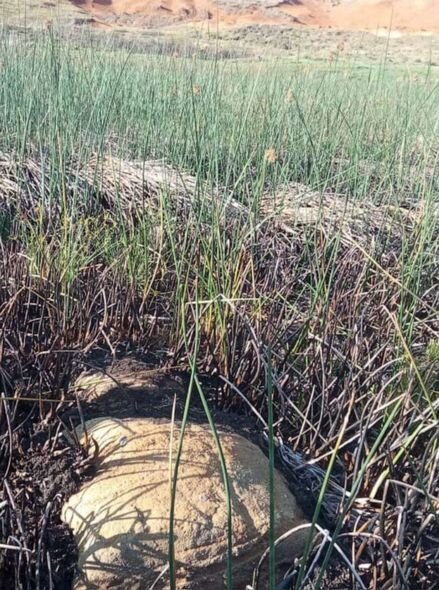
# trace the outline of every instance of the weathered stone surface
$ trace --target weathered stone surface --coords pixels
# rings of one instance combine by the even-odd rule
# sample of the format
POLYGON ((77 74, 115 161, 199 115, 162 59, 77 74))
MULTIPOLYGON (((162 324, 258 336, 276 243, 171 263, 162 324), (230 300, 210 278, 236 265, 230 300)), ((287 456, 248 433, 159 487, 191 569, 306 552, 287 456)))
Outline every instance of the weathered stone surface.
MULTIPOLYGON (((148 589, 167 564, 170 496, 170 453, 171 423, 166 420, 140 418, 118 419, 100 418, 87 422, 86 427, 92 444, 97 450, 97 475, 69 500, 62 511, 63 518, 72 528, 80 549, 79 572, 75 588, 98 589, 113 588, 148 589)), ((176 496, 174 533, 179 588, 223 589, 227 547, 227 517, 226 498, 214 440, 207 425, 188 425, 185 435, 176 496)), ((238 434, 220 433, 232 491, 234 563, 234 588, 243 589, 251 580, 251 571, 267 546, 269 522, 268 461, 260 449, 238 434)), ((304 521, 303 516, 280 474, 275 472, 276 503, 276 535, 281 534, 304 521)), ((296 533, 280 545, 277 552, 279 570, 302 552, 307 530, 296 533)), ((180 426, 175 423, 172 448, 175 456, 180 426)), ((156 588, 169 588, 169 579, 165 576, 156 588)))
POLYGON ((135 409, 138 404, 142 405, 149 402, 150 395, 159 392, 163 402, 171 406, 175 394, 180 395, 184 394, 185 390, 178 378, 163 370, 150 368, 140 361, 127 357, 115 362, 112 366, 105 369, 97 370, 81 375, 74 385, 74 389, 81 401, 90 407, 94 405, 99 407, 101 415, 112 416, 120 418, 136 415, 135 409))

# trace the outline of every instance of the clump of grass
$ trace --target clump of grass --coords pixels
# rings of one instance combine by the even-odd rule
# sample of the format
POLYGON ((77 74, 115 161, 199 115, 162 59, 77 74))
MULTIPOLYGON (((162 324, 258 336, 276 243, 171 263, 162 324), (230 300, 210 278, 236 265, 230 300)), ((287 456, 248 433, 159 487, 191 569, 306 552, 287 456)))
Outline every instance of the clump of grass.
MULTIPOLYGON (((218 393, 218 404, 226 410, 245 411, 250 407, 270 425, 270 459, 288 464, 290 485, 324 540, 290 575, 290 587, 330 584, 334 575, 347 577, 346 585, 390 588, 429 587, 437 572, 436 548, 438 483, 436 442, 438 402, 431 368, 438 336, 438 155, 435 123, 439 109, 438 86, 431 72, 415 86, 410 77, 379 69, 360 76, 354 64, 342 68, 337 62, 325 71, 291 63, 261 65, 132 54, 123 48, 110 53, 111 45, 84 42, 79 50, 53 33, 26 42, 2 32, 0 95, 1 160, 0 207, 7 212, 7 231, 0 232, 0 388, 3 394, 0 416, 0 468, 15 500, 20 496, 16 457, 25 454, 19 434, 42 423, 56 425, 58 419, 53 400, 68 404, 68 383, 92 351, 103 350, 115 355, 132 348, 146 352, 166 349, 172 362, 190 369, 194 386, 203 398, 197 379, 198 372, 220 375, 225 385, 218 393), (314 189, 311 200, 318 213, 310 223, 300 223, 295 192, 288 203, 290 223, 276 213, 281 194, 301 182, 314 189), (374 221, 346 232, 348 212, 374 212, 374 221), (344 210, 328 221, 331 198, 344 210)), ((3 545, 18 539, 25 551, 6 551, 4 558, 18 588, 25 581, 32 588, 54 575, 49 553, 42 551, 45 532, 28 529, 17 517, 5 487, 0 498, 3 545)), ((304 196, 298 206, 310 208, 311 199, 304 196)))

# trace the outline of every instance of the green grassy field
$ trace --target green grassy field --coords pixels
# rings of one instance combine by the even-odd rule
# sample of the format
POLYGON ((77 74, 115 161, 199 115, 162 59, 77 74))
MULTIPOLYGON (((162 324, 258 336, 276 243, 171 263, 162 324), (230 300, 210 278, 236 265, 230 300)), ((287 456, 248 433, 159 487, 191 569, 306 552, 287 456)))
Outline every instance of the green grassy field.
MULTIPOLYGON (((0 422, 1 466, 13 480, 23 424, 57 423, 44 400, 64 398, 70 379, 95 349, 118 355, 130 349, 153 353, 195 373, 222 376, 221 405, 240 412, 249 409, 243 398, 268 421, 273 400, 274 433, 327 472, 321 488, 313 490, 318 522, 328 529, 334 541, 323 546, 318 568, 305 558, 290 587, 303 588, 307 573, 317 587, 332 588, 342 578, 348 588, 432 588, 439 571, 437 552, 439 493, 437 436, 438 432, 439 294, 439 78, 434 68, 394 68, 383 59, 380 67, 363 67, 337 57, 321 64, 294 60, 224 60, 192 51, 160 48, 147 54, 113 40, 87 36, 66 39, 54 32, 26 37, 5 30, 0 37, 0 386, 4 397, 0 422), (333 480, 346 490, 335 515, 325 517, 326 492, 333 480), (349 563, 340 559, 335 542, 349 563)), ((3 571, 34 586, 49 566, 43 561, 37 571, 34 559, 20 560, 16 550, 0 560, 3 571)), ((35 536, 1 513, 3 544, 13 536, 37 544, 35 536)))

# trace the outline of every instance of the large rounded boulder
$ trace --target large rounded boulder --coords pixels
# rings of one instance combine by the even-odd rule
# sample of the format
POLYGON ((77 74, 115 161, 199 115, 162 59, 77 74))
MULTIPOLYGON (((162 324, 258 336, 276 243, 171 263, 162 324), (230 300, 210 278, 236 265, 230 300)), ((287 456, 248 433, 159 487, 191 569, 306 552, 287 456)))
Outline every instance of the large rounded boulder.
MULTIPOLYGON (((125 588, 147 590, 160 578, 154 588, 169 588, 169 577, 167 573, 172 472, 174 468, 180 425, 163 419, 135 418, 97 418, 86 423, 86 435, 82 432, 82 440, 88 443, 96 465, 96 474, 64 505, 62 518, 73 530, 79 549, 78 576, 74 588, 88 589, 125 588)), ((208 588, 213 590, 225 588, 227 544, 227 502, 216 445, 209 426, 189 424, 185 432, 178 476, 174 521, 175 552, 178 588, 208 588)), ((270 497, 268 487, 268 460, 258 447, 240 435, 220 431, 220 439, 227 467, 231 491, 234 582, 233 588, 244 590, 251 581, 252 570, 268 545, 270 497)), ((305 522, 302 514, 281 475, 275 471, 275 523, 277 536, 305 522)), ((279 580, 284 571, 302 551, 306 540, 307 530, 302 528, 277 546, 276 556, 279 580)))

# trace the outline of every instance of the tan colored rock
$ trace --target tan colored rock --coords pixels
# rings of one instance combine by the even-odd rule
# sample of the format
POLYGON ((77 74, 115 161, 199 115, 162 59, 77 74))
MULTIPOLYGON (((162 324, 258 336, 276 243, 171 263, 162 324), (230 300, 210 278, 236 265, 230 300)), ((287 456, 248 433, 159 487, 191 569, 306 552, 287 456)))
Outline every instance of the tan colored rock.
POLYGON ((160 390, 163 394, 168 395, 183 391, 181 383, 175 378, 162 369, 152 369, 140 361, 127 357, 115 362, 111 367, 83 374, 76 381, 73 389, 77 392, 81 400, 89 403, 99 400, 116 391, 119 395, 123 391, 136 392, 160 390))
MULTIPOLYGON (((170 495, 170 450, 171 424, 168 420, 99 418, 88 422, 86 426, 89 436, 98 452, 97 473, 92 480, 84 484, 80 492, 71 497, 62 510, 62 519, 72 527, 79 547, 79 575, 74 588, 99 590, 109 588, 149 589, 168 563, 168 542, 170 495)), ((227 516, 226 497, 215 443, 208 426, 190 424, 185 434, 176 495, 174 534, 179 588, 208 588, 214 590, 224 588, 227 546, 227 516)), ((267 545, 269 521, 268 460, 257 446, 237 434, 219 433, 232 491, 233 520, 234 588, 243 590, 251 580, 251 572, 267 545)), ((305 522, 303 516, 280 474, 275 472, 276 506, 276 534, 280 535, 293 527, 305 522)), ((279 575, 284 565, 290 565, 303 549, 307 531, 303 530, 296 533, 278 547, 277 554, 279 575)), ((175 423, 173 439, 174 458, 178 440, 179 425, 175 423)), ((169 578, 165 575, 155 588, 169 588, 169 578)))

